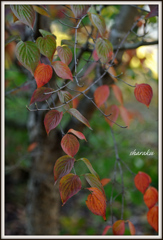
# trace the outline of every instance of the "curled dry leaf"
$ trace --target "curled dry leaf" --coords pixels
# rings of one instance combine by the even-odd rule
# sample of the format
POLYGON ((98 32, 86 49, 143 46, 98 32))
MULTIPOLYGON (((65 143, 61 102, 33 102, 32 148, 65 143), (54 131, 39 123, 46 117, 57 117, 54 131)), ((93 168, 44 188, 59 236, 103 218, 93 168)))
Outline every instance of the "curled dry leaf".
POLYGON ((56 160, 58 161, 55 162, 54 169, 54 178, 55 182, 60 178, 61 178, 66 175, 69 174, 74 165, 75 159, 67 155, 66 155, 64 156, 63 156, 56 160))
POLYGON ((97 215, 102 216, 105 221, 106 219, 106 201, 105 197, 101 191, 99 189, 95 187, 88 188, 88 190, 91 191, 91 194, 89 194, 87 200, 86 199, 86 204, 88 208, 93 214, 97 215))
POLYGON ((45 116, 44 121, 44 125, 47 133, 48 135, 50 131, 56 127, 57 127, 61 120, 63 115, 63 112, 60 112, 56 110, 50 110, 45 116))
POLYGON ((109 106, 107 109, 106 107, 105 114, 107 115, 112 114, 107 118, 106 116, 105 119, 111 127, 113 126, 114 122, 116 122, 117 119, 119 114, 119 110, 118 106, 114 105, 109 106))
POLYGON ((137 172, 139 173, 135 176, 134 181, 135 185, 138 190, 144 194, 146 189, 147 189, 150 183, 151 183, 151 179, 149 175, 143 172, 137 172))
POLYGON ((43 86, 47 83, 49 82, 52 77, 53 71, 50 65, 45 65, 44 63, 40 63, 37 67, 34 73, 34 77, 36 81, 38 89, 39 88, 43 86))
POLYGON ((150 209, 149 210, 147 214, 147 218, 148 222, 155 230, 156 231, 158 232, 158 206, 155 206, 150 209))
POLYGON ((113 234, 116 235, 123 235, 125 231, 125 224, 124 220, 119 220, 115 222, 112 227, 113 231, 113 234))
POLYGON ((73 157, 78 152, 80 145, 78 139, 74 136, 70 134, 65 134, 61 141, 61 146, 64 152, 70 156, 73 157))
POLYGON ((61 178, 59 185, 59 189, 61 198, 63 205, 67 202, 66 201, 74 195, 78 193, 80 191, 82 184, 80 178, 76 175, 72 173, 70 173, 66 175, 61 178))
POLYGON ((151 100, 153 96, 153 91, 150 85, 148 84, 136 84, 135 87, 134 94, 137 100, 138 101, 144 104, 148 107, 149 107, 151 100))
POLYGON ((94 95, 94 99, 97 106, 100 107, 104 102, 105 104, 105 102, 109 96, 110 92, 109 87, 107 85, 103 85, 99 87, 95 90, 94 95))
POLYGON ((153 187, 149 187, 145 192, 143 197, 144 199, 144 201, 148 208, 150 208, 154 206, 158 201, 158 193, 157 189, 153 187))

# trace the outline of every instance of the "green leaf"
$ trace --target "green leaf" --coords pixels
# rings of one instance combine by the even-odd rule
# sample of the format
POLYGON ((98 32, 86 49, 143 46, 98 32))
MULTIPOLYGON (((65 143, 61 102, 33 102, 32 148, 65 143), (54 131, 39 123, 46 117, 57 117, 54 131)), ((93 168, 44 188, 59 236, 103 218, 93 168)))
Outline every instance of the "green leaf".
POLYGON ((40 54, 39 50, 34 42, 28 41, 26 42, 20 41, 16 46, 15 50, 17 58, 23 66, 29 70, 33 75, 34 73, 36 68, 39 62, 40 58, 40 54))
POLYGON ((23 23, 27 25, 33 29, 33 28, 35 21, 35 12, 32 6, 28 5, 10 5, 10 7, 15 16, 23 23))
POLYGON ((109 55, 112 51, 113 53, 113 47, 111 43, 110 44, 109 40, 101 38, 98 38, 95 45, 95 48, 97 52, 98 57, 99 57, 101 62, 103 63, 107 63, 109 59, 109 55))
POLYGON ((85 158, 81 158, 76 161, 79 161, 80 160, 84 162, 92 174, 94 175, 100 180, 99 176, 98 175, 94 169, 93 168, 89 160, 85 158))
POLYGON ((56 41, 55 37, 51 35, 48 35, 44 37, 38 37, 36 41, 36 43, 41 53, 45 56, 52 62, 54 53, 55 53, 56 47, 56 41))
POLYGON ((48 35, 51 35, 55 37, 52 33, 42 29, 39 29, 39 31, 42 35, 44 37, 48 35))
POLYGON ((99 31, 101 36, 103 36, 106 30, 106 26, 104 18, 98 14, 92 13, 94 14, 90 13, 88 14, 90 19, 90 20, 94 27, 96 27, 99 31))
MULTIPOLYGON (((67 45, 71 47, 74 47, 74 41, 68 40, 64 39, 66 40, 62 39, 64 40, 61 40, 61 45, 67 45)), ((82 44, 77 43, 76 46, 76 48, 82 48, 82 44)))
POLYGON ((20 41, 21 39, 19 35, 14 35, 16 36, 10 36, 5 42, 5 46, 6 46, 13 41, 20 41))
POLYGON ((66 46, 60 46, 62 47, 58 46, 57 49, 58 55, 62 62, 68 65, 69 65, 69 64, 72 60, 72 53, 70 48, 66 46))
POLYGON ((94 174, 90 173, 86 173, 85 175, 84 173, 85 178, 90 185, 91 187, 95 187, 99 189, 100 191, 101 189, 101 191, 104 195, 105 197, 105 192, 103 187, 100 181, 94 174))
MULTIPOLYGON (((72 95, 67 91, 58 91, 58 96, 61 103, 64 103, 72 99, 72 95)), ((65 106, 67 110, 68 110, 68 109, 73 107, 73 101, 72 101, 67 104, 65 105, 67 106, 65 106)))
POLYGON ((44 16, 50 17, 48 13, 45 9, 42 8, 42 6, 36 6, 34 5, 33 7, 35 11, 44 16))

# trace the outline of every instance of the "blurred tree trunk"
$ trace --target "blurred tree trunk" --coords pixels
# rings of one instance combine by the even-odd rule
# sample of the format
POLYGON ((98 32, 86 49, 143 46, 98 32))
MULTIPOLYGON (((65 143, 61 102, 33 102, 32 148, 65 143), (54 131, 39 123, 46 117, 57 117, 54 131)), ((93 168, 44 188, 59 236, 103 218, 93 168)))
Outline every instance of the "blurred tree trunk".
MULTIPOLYGON (((54 180, 53 171, 54 165, 56 160, 64 154, 61 148, 60 144, 61 138, 61 134, 58 130, 54 130, 50 132, 49 136, 46 134, 43 122, 45 113, 46 112, 41 111, 37 112, 30 112, 28 124, 29 136, 31 142, 36 142, 39 144, 33 154, 33 162, 32 164, 29 182, 27 198, 27 234, 32 235, 59 235, 59 223, 61 202, 59 194, 59 190, 57 186, 54 187, 54 180)), ((135 8, 127 6, 122 6, 122 10, 116 19, 111 35, 110 39, 115 46, 119 40, 130 28, 132 24, 137 13, 137 9, 136 11, 135 8)), ((88 120, 91 118, 95 108, 93 104, 85 98, 83 98, 84 103, 79 104, 79 110, 88 120)), ((84 126, 79 122, 73 118, 66 128, 72 127, 81 131, 84 126)), ((47 29, 47 26, 40 26, 38 28, 47 29)), ((88 96, 92 96, 92 92, 90 91, 88 96)))

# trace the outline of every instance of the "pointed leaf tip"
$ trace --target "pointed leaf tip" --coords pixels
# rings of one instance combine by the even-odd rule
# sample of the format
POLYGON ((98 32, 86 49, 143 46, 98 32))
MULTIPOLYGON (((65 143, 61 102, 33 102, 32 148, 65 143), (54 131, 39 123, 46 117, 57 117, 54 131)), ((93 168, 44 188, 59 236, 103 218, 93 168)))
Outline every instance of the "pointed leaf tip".
POLYGON ((78 139, 73 135, 69 134, 65 134, 61 141, 61 146, 64 152, 70 156, 73 157, 78 152, 80 145, 78 139))
POLYGON ((64 79, 71 79, 69 80, 73 81, 73 76, 69 67, 64 63, 60 61, 56 61, 52 63, 52 65, 56 74, 61 78, 64 79))
POLYGON ((60 112, 56 110, 50 110, 45 116, 44 121, 44 125, 47 133, 48 135, 50 131, 56 127, 57 127, 61 120, 63 115, 63 112, 60 112))
POLYGON ((34 73, 35 81, 36 79, 37 87, 39 88, 43 86, 47 83, 49 82, 52 77, 53 71, 50 65, 45 65, 44 63, 40 63, 37 67, 34 73))
POLYGON ((154 228, 157 233, 158 231, 158 206, 155 206, 150 209, 149 210, 147 214, 147 219, 149 224, 154 228))

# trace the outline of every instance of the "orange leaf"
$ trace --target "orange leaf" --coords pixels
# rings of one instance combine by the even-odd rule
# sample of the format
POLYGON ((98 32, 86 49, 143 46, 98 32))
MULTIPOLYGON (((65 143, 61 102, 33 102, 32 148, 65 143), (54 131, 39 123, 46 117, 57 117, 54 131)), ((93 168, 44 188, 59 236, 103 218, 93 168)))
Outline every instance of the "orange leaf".
POLYGON ((72 157, 78 152, 79 148, 80 147, 79 142, 76 137, 70 134, 65 134, 61 141, 61 146, 64 152, 70 156, 72 157))
POLYGON ((86 204, 88 208, 93 214, 102 216, 105 221, 106 219, 106 201, 105 197, 101 191, 97 188, 96 187, 92 187, 87 189, 92 192, 91 193, 90 195, 89 193, 87 200, 86 199, 86 204))
POLYGON ((136 84, 135 87, 134 93, 137 100, 138 101, 144 104, 148 107, 149 107, 149 105, 153 96, 153 91, 150 85, 146 84, 136 84))
POLYGON ((158 232, 158 206, 155 206, 150 209, 149 210, 147 214, 147 218, 148 222, 155 230, 156 231, 158 232))
POLYGON ((73 134, 80 139, 85 139, 83 140, 87 141, 83 133, 80 132, 73 129, 69 129, 68 132, 68 133, 72 133, 73 134))
POLYGON ((52 65, 56 74, 61 78, 64 79, 69 79, 73 81, 73 77, 70 69, 66 64, 60 61, 56 61, 52 63, 52 65))
POLYGON ((81 182, 80 178, 76 175, 72 173, 70 173, 62 177, 60 181, 59 188, 61 199, 63 204, 62 207, 66 202, 66 201, 74 195, 78 193, 80 190, 82 185, 81 182))
POLYGON ((45 116, 44 120, 44 124, 47 134, 49 134, 49 132, 57 126, 58 126, 58 125, 60 122, 62 118, 63 114, 63 113, 56 110, 52 110, 48 112, 45 116))
POLYGON ((32 142, 34 143, 31 143, 28 147, 27 151, 30 152, 32 151, 37 147, 38 143, 36 142, 32 142))
POLYGON ((124 220, 119 220, 115 222, 112 227, 113 231, 113 234, 116 235, 123 235, 125 231, 125 224, 124 220))
POLYGON ((111 228, 113 227, 109 225, 105 227, 103 231, 102 235, 106 235, 106 234, 110 228, 111 228))
POLYGON ((105 112, 106 115, 111 114, 107 119, 105 116, 105 119, 111 127, 112 127, 114 123, 117 119, 119 114, 119 109, 116 105, 112 105, 106 109, 105 112), (112 120, 109 120, 110 119, 112 120))
POLYGON ((87 181, 90 185, 91 187, 95 187, 99 189, 100 191, 101 189, 101 191, 105 197, 106 198, 104 189, 100 181, 97 176, 91 173, 88 173, 84 174, 84 175, 87 181))
POLYGON ((139 173, 135 176, 134 181, 135 185, 138 190, 144 194, 146 189, 147 189, 150 183, 151 183, 151 179, 149 175, 143 172, 137 172, 139 173))
POLYGON ((67 155, 63 156, 56 160, 58 161, 55 162, 54 171, 54 178, 55 182, 60 178, 61 178, 69 173, 70 173, 70 172, 74 165, 75 159, 67 155))
POLYGON ((144 199, 144 201, 148 208, 152 208, 158 201, 158 193, 157 189, 153 187, 149 187, 146 191, 143 197, 144 199))
POLYGON ((116 85, 114 84, 110 86, 112 87, 115 97, 116 97, 116 98, 120 103, 121 104, 123 105, 123 97, 121 89, 116 85))
POLYGON ((129 126, 131 118, 130 115, 129 111, 123 106, 121 106, 119 107, 120 113, 120 114, 123 120, 127 127, 128 126, 129 126))
POLYGON ((105 179, 101 179, 101 181, 100 181, 102 185, 103 186, 104 186, 110 182, 112 180, 108 178, 103 178, 105 179))
POLYGON ((129 228, 131 235, 135 235, 136 231, 135 232, 135 228, 132 222, 128 220, 127 223, 128 221, 129 228))
POLYGON ((37 67, 34 73, 34 77, 36 81, 37 85, 38 88, 42 87, 44 85, 49 82, 52 77, 53 71, 50 65, 45 65, 44 63, 40 63, 37 67))
POLYGON ((98 107, 100 107, 107 99, 109 95, 110 91, 108 86, 107 85, 103 85, 99 87, 95 90, 94 95, 95 102, 98 107))

